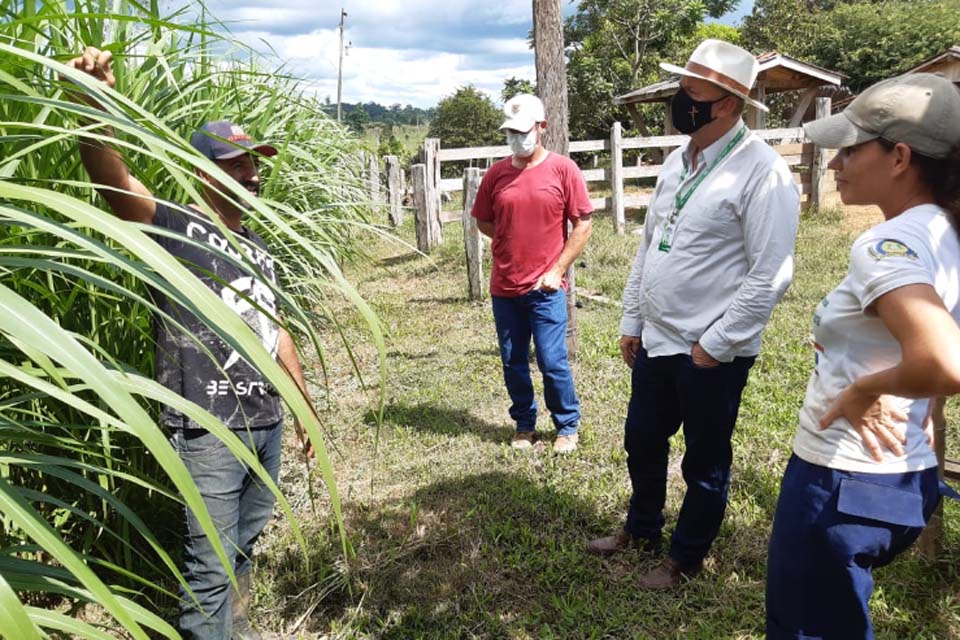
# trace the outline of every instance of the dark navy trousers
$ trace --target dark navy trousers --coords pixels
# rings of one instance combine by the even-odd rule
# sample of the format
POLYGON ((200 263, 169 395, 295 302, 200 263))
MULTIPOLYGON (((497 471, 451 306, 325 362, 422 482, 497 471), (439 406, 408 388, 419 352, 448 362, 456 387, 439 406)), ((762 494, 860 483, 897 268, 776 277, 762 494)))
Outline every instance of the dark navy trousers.
POLYGON ((696 367, 689 353, 651 358, 641 347, 632 370, 632 392, 625 425, 625 448, 633 492, 624 529, 634 538, 659 539, 664 525, 663 509, 665 502, 670 437, 682 426, 686 448, 682 463, 682 471, 687 489, 671 541, 670 556, 684 566, 699 563, 707 554, 719 530, 726 507, 732 459, 731 439, 738 413, 741 397, 754 357, 738 358, 711 368, 696 367))
POLYGON ((766 596, 767 640, 868 640, 874 637, 868 607, 873 588, 872 569, 889 563, 917 539, 939 502, 941 490, 936 468, 901 474, 878 474, 841 471, 808 463, 793 455, 789 462, 782 483, 769 547, 766 596))

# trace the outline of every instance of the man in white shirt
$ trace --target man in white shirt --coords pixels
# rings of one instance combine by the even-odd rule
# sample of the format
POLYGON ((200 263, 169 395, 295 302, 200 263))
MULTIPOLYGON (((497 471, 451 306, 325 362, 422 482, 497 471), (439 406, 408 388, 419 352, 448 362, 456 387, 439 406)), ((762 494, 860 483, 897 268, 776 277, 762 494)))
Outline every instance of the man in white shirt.
POLYGON ((638 581, 642 589, 667 589, 698 573, 721 524, 725 510, 732 458, 731 439, 747 374, 758 353, 763 330, 774 307, 791 283, 800 194, 785 160, 747 128, 741 118, 745 103, 766 111, 766 107, 748 96, 758 73, 757 61, 749 52, 723 41, 707 40, 700 44, 683 68, 661 63, 662 68, 681 75, 680 89, 671 102, 672 121, 679 131, 690 135, 690 140, 666 159, 647 212, 641 243, 624 290, 620 348, 623 358, 632 371, 632 392, 625 425, 625 445, 633 490, 626 523, 616 535, 591 541, 587 551, 603 555, 624 550, 632 543, 652 551, 660 547, 670 438, 683 425, 686 449, 681 466, 687 490, 672 538, 668 558, 638 581))

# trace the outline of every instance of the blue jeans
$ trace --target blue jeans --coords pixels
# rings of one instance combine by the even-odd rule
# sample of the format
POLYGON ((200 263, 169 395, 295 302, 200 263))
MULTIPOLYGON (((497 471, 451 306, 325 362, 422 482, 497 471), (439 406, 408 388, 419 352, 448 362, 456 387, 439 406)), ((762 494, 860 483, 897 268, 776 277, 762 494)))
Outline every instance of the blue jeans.
MULTIPOLYGON (((220 533, 220 540, 237 576, 250 572, 250 560, 255 542, 272 516, 275 498, 269 489, 240 462, 234 456, 217 437, 204 430, 173 430, 171 440, 197 486, 213 521, 220 533)), ((180 630, 186 640, 229 640, 232 630, 232 589, 227 573, 191 511, 185 507, 186 531, 184 554, 184 576, 200 607, 185 590, 181 590, 180 630)), ((282 421, 272 426, 234 432, 256 455, 275 482, 278 477, 281 457, 282 421)))
POLYGON ((537 364, 543 376, 545 400, 558 435, 571 435, 577 432, 580 415, 579 404, 568 359, 566 340, 567 317, 566 308, 566 293, 562 290, 547 292, 536 290, 518 297, 492 297, 492 307, 497 331, 505 383, 512 402, 509 413, 515 424, 518 432, 531 432, 535 430, 538 409, 530 373, 529 356, 531 337, 535 346, 537 364))
POLYGON ((889 563, 916 540, 939 502, 940 490, 937 469, 897 474, 880 474, 840 471, 812 464, 793 456, 788 463, 782 482, 768 553, 766 599, 767 638, 771 640, 868 640, 874 637, 868 606, 873 588, 872 569, 889 563))
POLYGON ((624 529, 633 537, 659 540, 664 523, 663 510, 665 502, 670 437, 683 425, 686 449, 682 462, 682 472, 687 489, 671 541, 670 556, 681 565, 696 565, 706 556, 719 530, 726 508, 732 458, 731 439, 738 413, 741 397, 754 357, 741 357, 711 368, 697 368, 689 354, 682 354, 650 358, 641 347, 632 370, 632 392, 625 424, 625 448, 633 492, 624 529))

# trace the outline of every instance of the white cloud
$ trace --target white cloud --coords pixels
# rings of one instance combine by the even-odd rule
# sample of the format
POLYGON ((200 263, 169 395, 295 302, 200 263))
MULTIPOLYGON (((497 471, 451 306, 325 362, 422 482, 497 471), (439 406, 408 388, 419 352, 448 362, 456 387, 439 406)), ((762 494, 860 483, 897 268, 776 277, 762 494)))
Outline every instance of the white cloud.
MULTIPOLYGON (((349 44, 344 61, 343 101, 352 102, 403 103, 429 108, 464 84, 473 84, 496 100, 505 80, 512 76, 534 78, 534 56, 526 40, 532 25, 531 0, 375 0, 342 0, 347 13, 345 39, 349 44)), ((335 100, 339 45, 338 24, 341 2, 321 0, 319 8, 315 0, 216 0, 208 5, 213 15, 226 22, 234 35, 259 51, 276 51, 278 65, 283 63, 289 71, 305 79, 321 98, 328 95, 335 100)))

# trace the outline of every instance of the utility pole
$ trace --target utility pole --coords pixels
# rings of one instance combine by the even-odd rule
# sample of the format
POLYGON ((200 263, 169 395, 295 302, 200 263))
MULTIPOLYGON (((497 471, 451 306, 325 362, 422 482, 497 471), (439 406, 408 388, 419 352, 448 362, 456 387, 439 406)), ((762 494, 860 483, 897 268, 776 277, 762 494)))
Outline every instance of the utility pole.
MULTIPOLYGON (((569 145, 568 101, 561 0, 533 0, 533 27, 537 91, 544 104, 548 124, 543 141, 544 147, 553 152, 568 156, 569 145)), ((576 307, 575 272, 572 264, 566 275, 568 286, 567 309, 568 320, 567 339, 569 358, 574 359, 577 351, 578 335, 576 307)))
POLYGON ((338 72, 337 95, 337 121, 342 122, 342 73, 344 53, 344 20, 347 15, 345 10, 341 8, 339 24, 339 59, 338 72))

